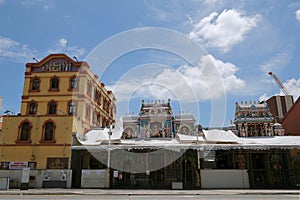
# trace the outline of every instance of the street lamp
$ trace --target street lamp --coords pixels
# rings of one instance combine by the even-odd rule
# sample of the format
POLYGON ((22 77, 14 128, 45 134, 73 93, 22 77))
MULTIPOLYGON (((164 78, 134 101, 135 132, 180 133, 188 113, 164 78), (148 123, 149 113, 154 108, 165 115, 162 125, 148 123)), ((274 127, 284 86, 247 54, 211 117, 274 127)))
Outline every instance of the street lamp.
POLYGON ((108 148, 108 166, 107 167, 109 171, 110 165, 110 153, 111 139, 112 131, 112 127, 110 124, 108 134, 109 139, 108 148))
POLYGON ((198 169, 199 184, 201 187, 201 170, 200 172, 201 168, 200 155, 200 149, 198 148, 199 142, 199 136, 202 137, 203 135, 203 129, 201 125, 199 124, 195 126, 196 131, 197 143, 196 142, 197 146, 197 164, 198 168, 197 171, 198 169))
POLYGON ((109 185, 111 184, 110 179, 111 175, 110 168, 110 150, 111 142, 112 128, 113 128, 111 124, 109 127, 108 135, 109 139, 108 148, 108 159, 107 166, 109 178, 109 185))

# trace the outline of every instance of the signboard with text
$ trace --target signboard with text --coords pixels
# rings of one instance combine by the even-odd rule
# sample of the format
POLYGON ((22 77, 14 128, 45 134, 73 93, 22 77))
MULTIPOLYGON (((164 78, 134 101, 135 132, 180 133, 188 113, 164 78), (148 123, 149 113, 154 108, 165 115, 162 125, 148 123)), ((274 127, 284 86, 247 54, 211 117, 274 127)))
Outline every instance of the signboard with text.
POLYGON ((21 169, 27 167, 28 167, 28 162, 25 162, 19 161, 17 162, 10 162, 9 165, 9 169, 21 169))

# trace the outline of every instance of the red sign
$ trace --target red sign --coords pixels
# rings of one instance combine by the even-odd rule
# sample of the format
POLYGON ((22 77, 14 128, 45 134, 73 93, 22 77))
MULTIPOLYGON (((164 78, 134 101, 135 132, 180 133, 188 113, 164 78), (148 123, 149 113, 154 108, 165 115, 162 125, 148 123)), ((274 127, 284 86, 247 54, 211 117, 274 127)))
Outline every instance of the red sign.
POLYGON ((21 169, 27 167, 28 167, 28 162, 10 162, 9 167, 9 169, 21 169))

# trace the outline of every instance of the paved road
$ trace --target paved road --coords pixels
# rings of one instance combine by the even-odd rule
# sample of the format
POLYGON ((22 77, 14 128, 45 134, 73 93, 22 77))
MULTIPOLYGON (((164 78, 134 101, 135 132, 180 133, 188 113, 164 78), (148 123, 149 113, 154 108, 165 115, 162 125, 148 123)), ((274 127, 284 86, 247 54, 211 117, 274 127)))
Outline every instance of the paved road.
POLYGON ((151 200, 186 199, 190 200, 199 199, 211 200, 213 199, 222 200, 235 199, 242 200, 246 199, 253 200, 274 200, 287 200, 291 199, 296 200, 300 200, 300 190, 255 190, 251 189, 239 190, 173 190, 121 190, 99 189, 70 189, 48 188, 44 188, 42 189, 36 189, 22 190, 16 189, 4 190, 0 190, 0 199, 28 199, 33 200, 37 199, 54 200, 68 200, 70 199, 75 200, 84 199, 88 200, 92 199, 125 200, 136 200, 140 199, 151 200))
POLYGON ((253 194, 239 195, 226 194, 224 195, 1 195, 0 198, 10 200, 29 199, 34 200, 38 199, 41 200, 45 199, 46 200, 80 200, 96 200, 100 199, 111 200, 141 200, 139 199, 146 200, 168 200, 170 199, 175 200, 180 199, 195 200, 203 199, 208 200, 216 200, 214 199, 222 200, 226 200, 230 199, 237 200, 300 200, 300 196, 291 194, 273 195, 257 195, 253 194))

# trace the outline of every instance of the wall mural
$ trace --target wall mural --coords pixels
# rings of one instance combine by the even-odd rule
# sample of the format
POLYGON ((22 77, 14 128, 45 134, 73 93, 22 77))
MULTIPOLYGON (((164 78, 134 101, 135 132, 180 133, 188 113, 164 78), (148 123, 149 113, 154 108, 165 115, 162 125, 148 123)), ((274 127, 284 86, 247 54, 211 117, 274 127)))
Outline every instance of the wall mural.
POLYGON ((54 157, 52 158, 47 158, 47 167, 45 168, 50 169, 68 169, 68 165, 69 159, 68 157, 54 157))

